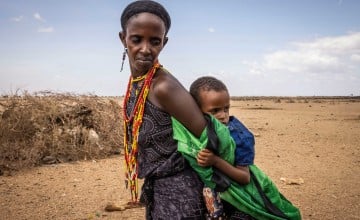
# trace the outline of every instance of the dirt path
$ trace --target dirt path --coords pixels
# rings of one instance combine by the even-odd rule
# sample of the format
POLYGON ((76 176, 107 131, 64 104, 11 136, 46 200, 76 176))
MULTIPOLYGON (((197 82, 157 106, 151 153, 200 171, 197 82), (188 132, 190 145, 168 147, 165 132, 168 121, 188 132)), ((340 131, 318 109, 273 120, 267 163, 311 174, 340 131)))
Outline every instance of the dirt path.
MULTIPOLYGON (((233 102, 231 112, 242 120, 253 132, 256 136, 256 156, 255 163, 269 175, 286 197, 301 209, 303 219, 360 219, 360 121, 360 102, 355 102, 340 100, 315 100, 299 103, 299 100, 279 103, 268 100, 240 101, 233 102), (298 185, 288 185, 281 181, 281 177, 291 179, 303 179, 305 183, 298 185)), ((119 204, 127 202, 129 198, 129 192, 124 188, 123 167, 123 158, 120 156, 98 161, 88 161, 39 167, 7 175, 0 176, 0 220, 35 219, 144 219, 144 208, 135 208, 120 212, 105 212, 104 208, 108 202, 119 204)))

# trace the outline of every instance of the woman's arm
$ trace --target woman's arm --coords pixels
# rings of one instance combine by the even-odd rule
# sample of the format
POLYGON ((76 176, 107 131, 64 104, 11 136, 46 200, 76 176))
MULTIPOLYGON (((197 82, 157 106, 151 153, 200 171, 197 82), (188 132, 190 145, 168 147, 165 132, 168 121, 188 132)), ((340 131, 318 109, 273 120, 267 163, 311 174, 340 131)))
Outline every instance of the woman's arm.
POLYGON ((154 78, 149 96, 149 100, 154 104, 158 106, 175 118, 180 122, 190 131, 199 138, 205 128, 206 122, 203 115, 198 106, 190 94, 180 83, 177 79, 170 74, 161 69, 159 69, 154 78))
POLYGON ((213 166, 217 168, 224 174, 238 183, 242 185, 248 184, 250 181, 250 174, 248 166, 236 166, 236 167, 230 164, 226 161, 209 150, 207 149, 203 149, 205 150, 200 151, 197 158, 197 161, 199 165, 204 167, 209 166, 213 166))

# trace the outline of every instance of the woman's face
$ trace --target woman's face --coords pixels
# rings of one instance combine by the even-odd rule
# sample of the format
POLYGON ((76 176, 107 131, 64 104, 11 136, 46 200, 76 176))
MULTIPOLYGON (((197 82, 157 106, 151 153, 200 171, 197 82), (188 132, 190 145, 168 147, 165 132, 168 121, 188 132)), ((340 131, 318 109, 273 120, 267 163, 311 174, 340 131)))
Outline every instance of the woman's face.
POLYGON ((126 30, 120 33, 120 38, 124 46, 128 48, 128 52, 127 54, 129 59, 131 71, 133 76, 139 76, 145 74, 152 67, 153 63, 157 60, 158 56, 165 45, 167 41, 165 34, 166 31, 164 22, 157 16, 150 13, 145 13, 145 12, 133 16, 129 19, 127 23, 126 30))

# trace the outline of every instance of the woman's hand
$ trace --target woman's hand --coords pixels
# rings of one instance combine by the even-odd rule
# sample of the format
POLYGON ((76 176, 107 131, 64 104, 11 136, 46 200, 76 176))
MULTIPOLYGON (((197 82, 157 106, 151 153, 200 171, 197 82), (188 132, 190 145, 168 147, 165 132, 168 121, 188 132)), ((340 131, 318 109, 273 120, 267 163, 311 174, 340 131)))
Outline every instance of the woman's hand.
POLYGON ((204 149, 200 151, 197 156, 197 161, 200 166, 204 167, 209 166, 213 166, 217 163, 218 157, 217 155, 216 155, 211 151, 207 149, 204 149))

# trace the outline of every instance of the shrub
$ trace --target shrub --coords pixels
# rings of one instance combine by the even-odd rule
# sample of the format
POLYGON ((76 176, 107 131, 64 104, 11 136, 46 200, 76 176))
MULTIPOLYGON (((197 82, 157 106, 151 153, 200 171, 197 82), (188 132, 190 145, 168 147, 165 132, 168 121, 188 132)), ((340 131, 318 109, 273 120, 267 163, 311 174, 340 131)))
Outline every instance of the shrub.
POLYGON ((123 127, 122 123, 120 98, 105 98, 92 95, 78 95, 43 91, 31 95, 26 92, 21 95, 11 95, 3 96, 0 100, 0 169, 18 170, 22 168, 35 166, 44 163, 66 162, 87 159, 100 159, 120 152, 120 149, 123 145, 123 127))

